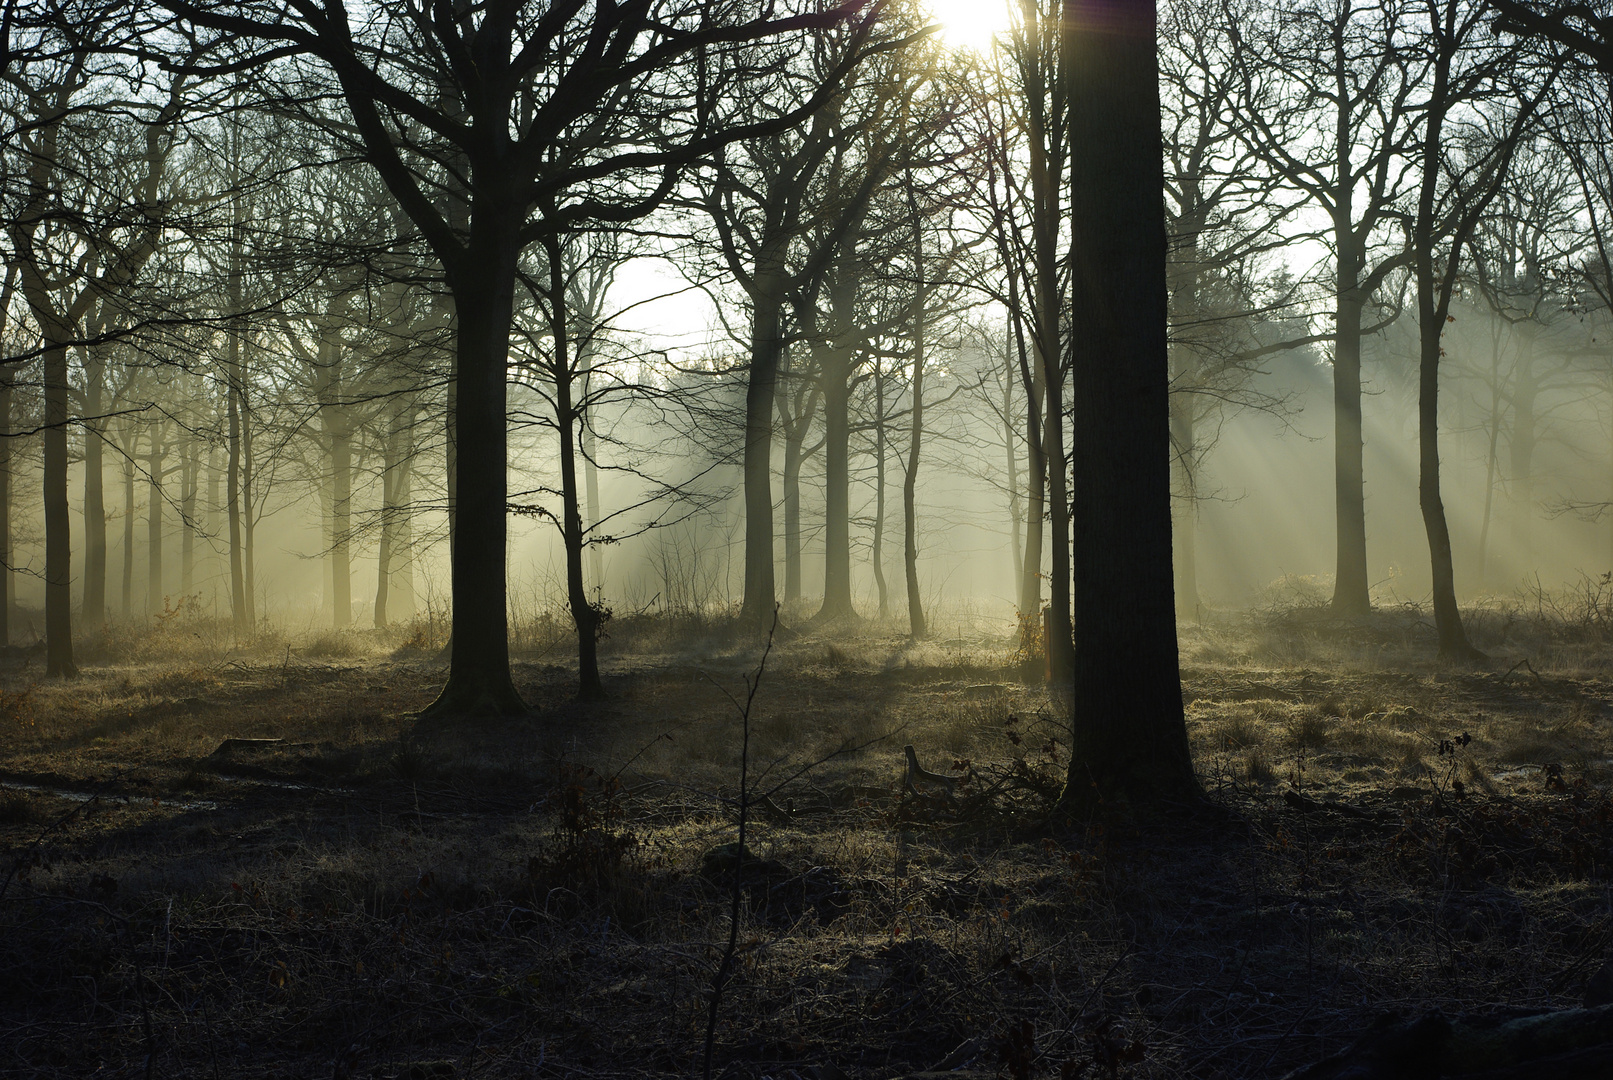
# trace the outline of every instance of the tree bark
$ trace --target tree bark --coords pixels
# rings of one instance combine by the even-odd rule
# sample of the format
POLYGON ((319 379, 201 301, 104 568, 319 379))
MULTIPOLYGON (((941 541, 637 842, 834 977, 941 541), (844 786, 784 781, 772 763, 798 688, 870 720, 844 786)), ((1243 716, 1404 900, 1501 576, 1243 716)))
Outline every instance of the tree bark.
POLYGON ((1361 357, 1361 328, 1364 300, 1356 280, 1354 261, 1341 243, 1337 279, 1336 331, 1333 368, 1334 384, 1336 548, 1335 589, 1331 604, 1334 614, 1357 618, 1370 613, 1370 601, 1365 527, 1361 357))
POLYGON ((1200 800, 1189 751, 1180 685, 1172 587, 1166 261, 1154 0, 1065 0, 1065 71, 1071 105, 1071 217, 1074 229, 1071 392, 1075 411, 1072 442, 1074 573, 1073 742, 1068 782, 1058 804, 1064 814, 1200 800))
POLYGON ((875 453, 876 471, 875 494, 875 514, 872 539, 871 564, 875 580, 878 599, 878 617, 881 621, 888 617, 888 588, 883 569, 883 543, 885 519, 886 485, 886 444, 885 375, 882 367, 877 367, 874 373, 875 393, 875 453))
POLYGON ((196 518, 197 493, 200 471, 200 461, 195 451, 195 436, 187 429, 181 440, 180 480, 181 486, 180 506, 181 522, 181 571, 180 604, 187 603, 194 587, 196 518))
MULTIPOLYGON (((107 554, 104 482, 104 420, 88 419, 84 422, 84 502, 85 545, 83 589, 81 616, 86 625, 95 626, 103 624, 107 616, 107 554)), ((105 366, 100 347, 91 346, 84 352, 85 410, 88 417, 100 417, 104 410, 105 366)))
MULTIPOLYGON (((585 537, 581 511, 581 497, 577 464, 577 430, 583 416, 574 402, 573 370, 570 352, 572 344, 567 317, 564 250, 557 237, 552 237, 545 243, 548 250, 550 327, 552 347, 550 378, 554 388, 555 417, 560 443, 560 466, 562 505, 561 526, 565 554, 568 601, 578 637, 579 678, 579 699, 598 700, 605 696, 599 672, 597 649, 602 616, 588 598, 583 569, 585 537)), ((768 396, 770 418, 772 398, 768 396)))
POLYGON ((928 295, 922 229, 913 192, 912 177, 910 172, 907 177, 909 202, 913 215, 914 269, 916 286, 913 311, 911 406, 908 455, 903 480, 904 544, 904 570, 911 639, 921 640, 928 636, 927 623, 923 609, 917 570, 916 511, 916 484, 920 461, 924 420, 923 407, 928 295))
MULTIPOLYGON (((523 715, 527 710, 514 686, 509 667, 507 593, 507 361, 518 250, 516 233, 521 216, 511 208, 472 204, 469 242, 462 258, 446 268, 454 299, 457 337, 453 445, 452 653, 449 674, 441 694, 422 714, 428 717, 523 715)), ((491 188, 499 182, 490 176, 486 181, 491 188)))
POLYGON ((820 366, 824 389, 823 404, 825 427, 824 598, 816 619, 831 620, 854 615, 850 576, 849 498, 849 431, 850 359, 841 348, 832 345, 824 349, 820 366))
POLYGON ((762 625, 773 619, 776 597, 773 508, 771 485, 772 419, 782 344, 783 272, 781 250, 775 260, 779 265, 758 265, 753 293, 752 338, 747 392, 743 477, 745 512, 745 563, 741 621, 762 625))
POLYGON ((166 444, 161 431, 155 427, 151 430, 147 465, 148 481, 147 548, 148 573, 147 586, 147 613, 153 615, 163 615, 166 609, 166 598, 164 593, 163 540, 164 514, 164 497, 163 486, 166 450, 166 444))
POLYGON ((68 356, 65 341, 70 340, 66 327, 54 326, 47 330, 43 364, 44 419, 46 426, 43 436, 43 493, 45 536, 45 572, 46 676, 70 678, 79 674, 73 655, 71 616, 71 547, 67 473, 68 469, 67 429, 70 418, 68 356))
POLYGON ((134 458, 137 434, 130 429, 128 445, 124 448, 122 472, 124 501, 123 510, 123 556, 121 570, 120 615, 125 621, 132 618, 133 609, 132 604, 134 565, 135 509, 136 474, 134 458))

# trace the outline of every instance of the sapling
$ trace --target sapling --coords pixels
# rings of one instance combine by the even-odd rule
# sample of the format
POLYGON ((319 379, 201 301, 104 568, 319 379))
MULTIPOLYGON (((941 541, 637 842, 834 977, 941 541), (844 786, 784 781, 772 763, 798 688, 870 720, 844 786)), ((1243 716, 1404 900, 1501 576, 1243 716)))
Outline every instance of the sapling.
POLYGON ((706 1080, 711 1080, 715 1032, 723 989, 731 973, 736 952, 746 857, 746 839, 749 802, 748 775, 748 753, 752 707, 762 679, 778 626, 779 607, 776 603, 763 654, 754 675, 746 677, 747 692, 743 705, 734 700, 741 722, 741 749, 737 839, 731 902, 729 935, 717 971, 713 976, 703 1054, 703 1075, 706 1080))

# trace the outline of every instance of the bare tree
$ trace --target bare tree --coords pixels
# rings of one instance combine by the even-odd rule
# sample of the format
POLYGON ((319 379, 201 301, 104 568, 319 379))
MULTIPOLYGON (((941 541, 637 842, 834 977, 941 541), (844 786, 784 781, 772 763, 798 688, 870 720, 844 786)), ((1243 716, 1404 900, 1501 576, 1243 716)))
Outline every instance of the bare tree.
POLYGON ((289 54, 316 59, 334 75, 363 152, 443 266, 456 314, 452 585, 454 647, 450 674, 431 715, 507 714, 526 710, 509 675, 506 605, 506 361, 520 255, 537 240, 594 221, 630 222, 661 205, 689 165, 730 142, 790 128, 816 110, 833 92, 823 87, 797 110, 758 119, 751 112, 755 79, 776 58, 756 43, 843 21, 845 9, 783 17, 755 16, 731 0, 673 0, 641 6, 589 9, 579 0, 549 4, 512 0, 426 7, 401 0, 377 5, 356 23, 341 0, 305 0, 292 9, 266 2, 173 2, 167 5, 189 23, 251 45, 239 65, 266 65, 289 54), (458 229, 439 203, 465 191, 464 229, 458 229))

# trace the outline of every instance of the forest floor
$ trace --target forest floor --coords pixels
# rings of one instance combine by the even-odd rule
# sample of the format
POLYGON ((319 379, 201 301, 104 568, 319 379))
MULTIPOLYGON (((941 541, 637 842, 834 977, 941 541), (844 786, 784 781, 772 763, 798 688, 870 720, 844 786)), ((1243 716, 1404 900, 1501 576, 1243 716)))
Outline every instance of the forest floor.
POLYGON ((1299 608, 1181 628, 1187 720, 1210 810, 1148 824, 1041 828, 1066 766, 1065 713, 1018 661, 1015 637, 963 623, 920 645, 878 624, 805 630, 775 643, 750 712, 751 858, 735 852, 742 706, 765 642, 727 639, 695 620, 619 619, 604 652, 609 701, 578 705, 558 620, 521 631, 516 679, 534 715, 496 723, 427 724, 414 719, 445 676, 432 641, 358 632, 230 646, 218 627, 174 619, 92 641, 79 680, 45 682, 38 653, 9 649, 0 675, 0 1075, 82 1077, 624 1077, 697 1074, 737 874, 743 895, 733 971, 716 1010, 715 1072, 732 1077, 881 1080, 961 1067, 981 1076, 1271 1077, 1333 1052, 1384 1012, 1575 1006, 1613 944, 1613 649, 1603 623, 1497 607, 1471 614, 1470 632, 1496 660, 1478 668, 1436 664, 1429 620, 1408 607, 1345 623, 1299 608), (902 792, 906 743, 929 769, 960 777, 956 798, 902 792))

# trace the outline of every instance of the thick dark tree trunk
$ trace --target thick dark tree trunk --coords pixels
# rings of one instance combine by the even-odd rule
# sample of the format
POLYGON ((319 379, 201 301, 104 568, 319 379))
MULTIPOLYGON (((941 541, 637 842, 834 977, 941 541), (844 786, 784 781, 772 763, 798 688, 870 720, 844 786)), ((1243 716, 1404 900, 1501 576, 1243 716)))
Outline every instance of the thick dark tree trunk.
POLYGON ((1071 105, 1073 268, 1072 350, 1074 563, 1073 744, 1067 786, 1059 802, 1063 814, 1198 800, 1201 796, 1190 758, 1180 686, 1172 581, 1168 390, 1166 256, 1154 0, 1066 0, 1065 67, 1071 105))
POLYGON ((766 624, 773 620, 776 597, 773 508, 771 484, 772 421, 781 350, 781 322, 784 299, 782 269, 758 267, 755 277, 750 365, 746 399, 746 418, 743 472, 745 515, 745 567, 741 619, 747 623, 766 624))
POLYGON ((1333 613, 1351 617, 1365 616, 1370 610, 1365 524, 1363 449, 1361 353, 1361 327, 1364 298, 1357 286, 1355 272, 1348 268, 1349 256, 1341 251, 1337 301, 1333 372, 1334 376, 1336 549, 1335 590, 1332 601, 1333 613))
POLYGON ((43 435, 43 501, 45 532, 45 603, 47 676, 70 678, 79 673, 73 657, 71 614, 71 548, 67 474, 68 468, 67 429, 69 419, 68 348, 54 342, 69 340, 64 328, 53 328, 65 331, 59 336, 48 337, 43 359, 44 430, 43 435))
MULTIPOLYGON (((82 608, 82 621, 92 627, 103 624, 107 616, 107 554, 104 482, 104 420, 87 419, 84 424, 84 504, 85 548, 82 608)), ((98 347, 91 346, 84 355, 85 411, 87 417, 100 417, 104 411, 104 379, 105 365, 98 347)))
POLYGON ((472 211, 470 243, 460 261, 447 269, 455 303, 457 337, 453 445, 452 653, 448 678, 439 697, 423 713, 433 718, 523 714, 528 710, 516 690, 510 674, 506 599, 507 563, 507 362, 517 258, 516 214, 481 208, 472 211))

